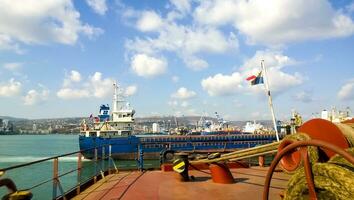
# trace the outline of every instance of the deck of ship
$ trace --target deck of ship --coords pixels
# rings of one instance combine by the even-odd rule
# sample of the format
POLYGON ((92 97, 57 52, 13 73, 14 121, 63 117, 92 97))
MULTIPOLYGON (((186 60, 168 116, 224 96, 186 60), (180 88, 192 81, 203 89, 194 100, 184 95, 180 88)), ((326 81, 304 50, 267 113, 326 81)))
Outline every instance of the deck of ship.
MULTIPOLYGON (((74 200, 84 199, 87 200, 124 199, 128 200, 145 199, 192 199, 199 198, 204 200, 209 199, 236 199, 241 200, 258 199, 262 199, 263 187, 268 168, 254 167, 250 168, 246 168, 230 169, 236 182, 232 184, 220 184, 212 182, 211 176, 209 170, 204 170, 198 171, 190 169, 189 174, 195 177, 195 181, 185 182, 181 182, 175 177, 180 175, 173 172, 151 171, 142 172, 136 171, 129 172, 125 171, 107 176, 90 187, 74 198, 74 200)), ((290 176, 279 172, 275 172, 271 183, 270 194, 270 199, 281 199, 280 195, 285 188, 288 180, 290 176)))

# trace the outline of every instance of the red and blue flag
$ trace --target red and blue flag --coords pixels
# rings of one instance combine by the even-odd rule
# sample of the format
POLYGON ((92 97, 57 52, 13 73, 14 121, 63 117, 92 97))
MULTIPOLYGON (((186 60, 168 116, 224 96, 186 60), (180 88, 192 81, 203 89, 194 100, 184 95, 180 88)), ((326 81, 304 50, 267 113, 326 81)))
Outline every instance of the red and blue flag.
POLYGON ((257 76, 253 75, 249 77, 245 80, 250 81, 251 81, 251 85, 263 84, 264 82, 262 72, 261 70, 257 76))

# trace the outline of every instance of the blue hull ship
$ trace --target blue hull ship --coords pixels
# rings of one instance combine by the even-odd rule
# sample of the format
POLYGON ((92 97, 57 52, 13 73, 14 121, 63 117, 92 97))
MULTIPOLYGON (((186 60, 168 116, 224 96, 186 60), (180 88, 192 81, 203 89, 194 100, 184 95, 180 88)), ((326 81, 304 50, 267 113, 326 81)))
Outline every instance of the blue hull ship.
MULTIPOLYGON (((102 150, 106 156, 111 152, 112 157, 118 159, 137 159, 140 153, 144 153, 144 159, 157 159, 165 150, 178 152, 179 151, 195 153, 222 152, 227 152, 234 151, 238 149, 248 148, 276 141, 276 135, 242 134, 234 135, 214 135, 200 136, 196 135, 190 136, 148 136, 136 135, 111 138, 88 136, 90 137, 82 136, 79 137, 80 145, 81 150, 97 147, 105 146, 103 149, 98 147, 98 155, 102 155, 102 150)), ((94 154, 94 150, 92 149, 90 151, 86 151, 83 155, 87 158, 93 158, 94 154)))
POLYGON ((276 141, 276 134, 249 134, 238 132, 234 132, 238 134, 232 134, 225 132, 220 132, 216 135, 161 135, 147 135, 145 134, 135 135, 133 130, 134 124, 134 116, 135 112, 125 100, 120 95, 119 87, 114 83, 113 109, 110 114, 108 105, 101 105, 98 117, 95 117, 91 128, 84 120, 82 124, 82 129, 80 133, 79 140, 80 150, 88 150, 83 152, 84 157, 89 158, 94 158, 95 152, 100 156, 111 154, 113 158, 120 159, 137 159, 143 155, 144 159, 154 159, 159 158, 161 154, 168 151, 176 152, 180 151, 187 152, 201 153, 216 152, 227 152, 234 151, 238 149, 248 148, 276 141))

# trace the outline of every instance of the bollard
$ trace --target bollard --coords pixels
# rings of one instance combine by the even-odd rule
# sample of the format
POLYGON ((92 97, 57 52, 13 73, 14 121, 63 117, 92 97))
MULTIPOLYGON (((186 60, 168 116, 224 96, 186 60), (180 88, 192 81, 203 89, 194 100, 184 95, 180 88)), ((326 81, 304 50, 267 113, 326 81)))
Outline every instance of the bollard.
POLYGON ((175 154, 176 158, 175 161, 173 163, 173 170, 179 173, 178 177, 177 175, 178 180, 183 181, 181 182, 186 182, 190 180, 189 178, 188 169, 189 166, 188 155, 187 153, 177 153, 175 154))
POLYGON ((265 156, 263 155, 261 156, 259 156, 258 159, 258 163, 260 167, 264 167, 265 165, 265 156))
POLYGON ((210 164, 209 168, 211 172, 212 179, 214 183, 230 184, 234 183, 234 179, 232 174, 228 167, 225 163, 214 163, 210 164))

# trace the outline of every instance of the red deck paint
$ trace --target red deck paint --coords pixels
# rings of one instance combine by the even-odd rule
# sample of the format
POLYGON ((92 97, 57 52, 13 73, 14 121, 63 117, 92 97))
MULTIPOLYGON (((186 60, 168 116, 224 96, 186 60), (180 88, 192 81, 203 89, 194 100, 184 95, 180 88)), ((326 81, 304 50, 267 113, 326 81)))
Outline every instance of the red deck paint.
MULTIPOLYGON (((176 172, 148 171, 144 173, 135 171, 133 172, 124 172, 107 176, 105 180, 101 180, 81 193, 81 194, 74 198, 76 200, 83 199, 87 200, 110 199, 138 200, 143 199, 151 200, 160 199, 174 199, 178 200, 183 199, 195 199, 197 198, 205 200, 210 199, 236 199, 241 200, 258 199, 262 199, 263 186, 267 168, 254 167, 245 169, 230 169, 235 179, 235 183, 231 184, 219 184, 212 181, 209 170, 203 170, 199 171, 195 170, 188 172, 195 177, 195 181, 185 182, 178 182, 174 176, 176 172)), ((286 186, 289 176, 282 173, 275 173, 272 182, 272 187, 270 191, 270 199, 281 199, 280 194, 286 186)))

